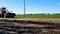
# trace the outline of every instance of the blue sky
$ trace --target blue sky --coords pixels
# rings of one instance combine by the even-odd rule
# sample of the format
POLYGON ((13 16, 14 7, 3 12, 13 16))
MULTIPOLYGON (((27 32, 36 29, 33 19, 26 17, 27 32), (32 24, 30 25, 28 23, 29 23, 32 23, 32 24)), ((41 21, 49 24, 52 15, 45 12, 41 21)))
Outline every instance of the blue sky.
MULTIPOLYGON (((26 14, 34 14, 47 13, 60 13, 60 0, 26 0, 26 14)), ((0 7, 8 7, 6 8, 10 11, 12 11, 17 14, 23 14, 24 12, 24 2, 23 4, 24 0, 0 0, 0 7)))

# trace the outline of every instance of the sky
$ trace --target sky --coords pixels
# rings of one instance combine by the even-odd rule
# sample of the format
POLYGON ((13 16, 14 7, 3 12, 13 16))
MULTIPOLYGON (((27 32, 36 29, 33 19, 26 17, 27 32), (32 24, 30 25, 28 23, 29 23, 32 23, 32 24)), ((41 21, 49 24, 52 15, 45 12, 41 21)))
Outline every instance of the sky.
MULTIPOLYGON (((60 13, 60 0, 26 0, 26 14, 35 14, 48 13, 52 14, 55 13, 60 13)), ((14 12, 12 13, 20 14, 24 14, 24 0, 0 0, 0 9, 2 7, 6 7, 8 10, 14 12)))

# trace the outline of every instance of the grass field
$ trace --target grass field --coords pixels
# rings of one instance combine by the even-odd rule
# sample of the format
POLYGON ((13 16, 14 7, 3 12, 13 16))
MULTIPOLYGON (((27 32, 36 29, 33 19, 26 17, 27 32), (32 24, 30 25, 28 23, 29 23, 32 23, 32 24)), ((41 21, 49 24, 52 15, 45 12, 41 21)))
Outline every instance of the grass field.
POLYGON ((16 15, 15 18, 60 18, 60 15, 41 15, 37 14, 39 15, 16 15))

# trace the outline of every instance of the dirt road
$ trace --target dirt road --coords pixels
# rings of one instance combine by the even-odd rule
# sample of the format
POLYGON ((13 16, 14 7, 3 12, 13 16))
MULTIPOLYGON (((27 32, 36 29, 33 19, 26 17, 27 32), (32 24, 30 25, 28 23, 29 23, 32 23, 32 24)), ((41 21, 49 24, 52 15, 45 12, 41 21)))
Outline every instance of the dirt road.
POLYGON ((55 19, 51 18, 0 18, 0 20, 21 20, 30 21, 34 21, 45 22, 53 22, 55 23, 58 22, 56 23, 60 22, 60 19, 56 19, 55 17, 55 19))

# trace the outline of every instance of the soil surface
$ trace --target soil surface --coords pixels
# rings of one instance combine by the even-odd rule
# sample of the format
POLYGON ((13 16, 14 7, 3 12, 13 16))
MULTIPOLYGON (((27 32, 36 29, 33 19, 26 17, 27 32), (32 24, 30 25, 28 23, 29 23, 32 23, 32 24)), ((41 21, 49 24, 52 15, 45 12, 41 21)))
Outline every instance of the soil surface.
POLYGON ((33 21, 44 22, 50 22, 59 23, 60 21, 60 19, 54 18, 56 19, 52 18, 0 18, 0 20, 22 20, 29 21, 33 21))
POLYGON ((53 19, 41 18, 18 18, 20 19, 12 18, 14 19, 10 18, 0 18, 0 34, 5 34, 3 33, 8 34, 60 34, 60 19, 53 19))
POLYGON ((52 20, 50 21, 54 20, 53 21, 57 20, 55 21, 60 21, 60 19, 54 18, 56 19, 52 18, 0 18, 0 21, 2 19, 13 20, 38 20, 36 21, 42 20, 49 21, 52 20))

